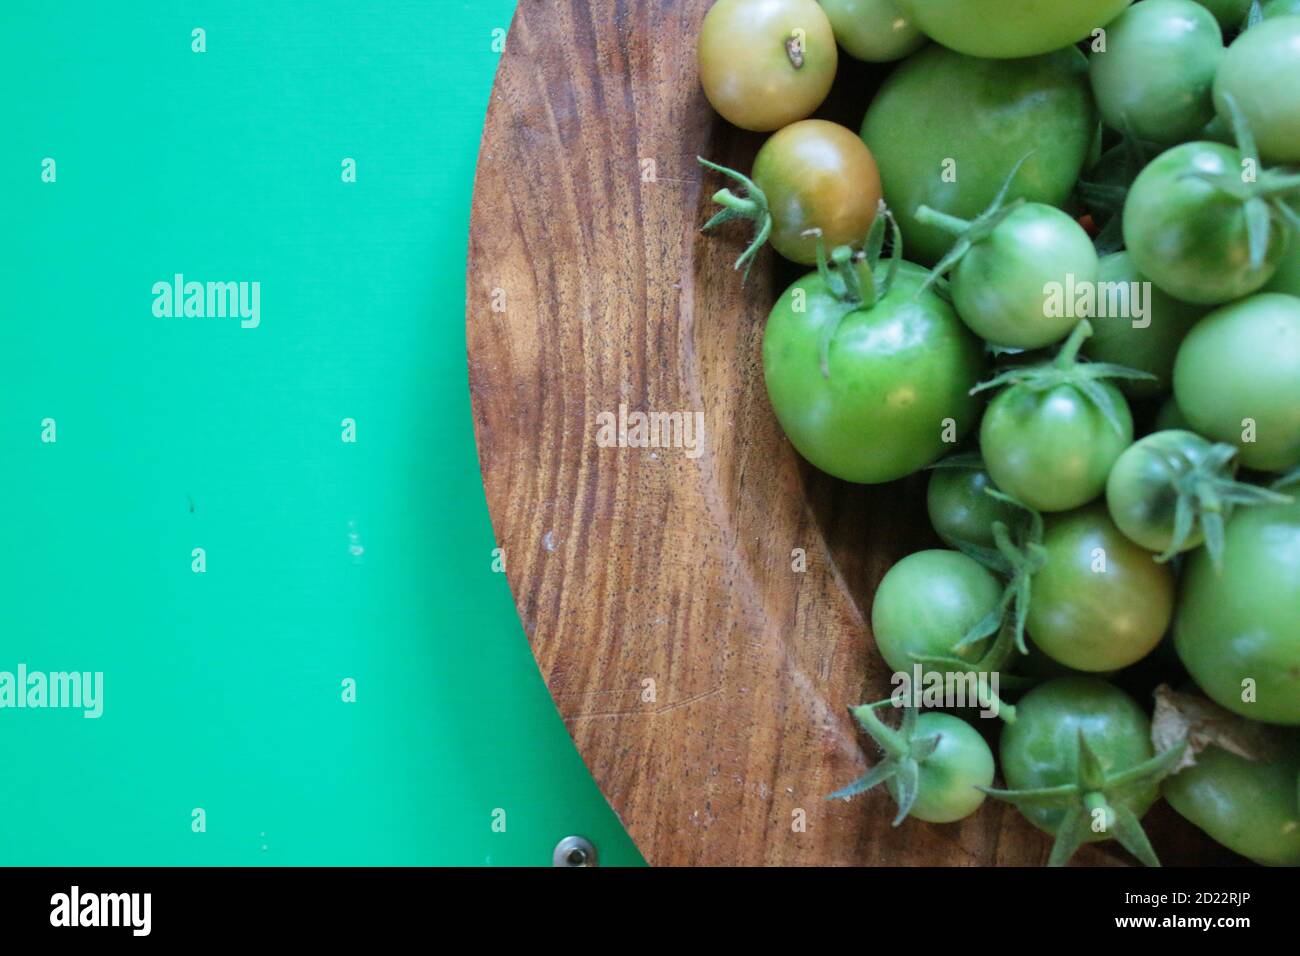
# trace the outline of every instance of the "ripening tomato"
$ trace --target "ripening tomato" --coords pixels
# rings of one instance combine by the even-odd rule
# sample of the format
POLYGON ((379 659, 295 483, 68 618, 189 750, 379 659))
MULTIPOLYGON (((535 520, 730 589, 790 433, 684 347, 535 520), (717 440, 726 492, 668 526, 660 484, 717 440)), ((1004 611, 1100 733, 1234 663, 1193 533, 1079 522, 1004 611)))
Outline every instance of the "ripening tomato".
POLYGON ((707 99, 726 120, 750 131, 773 131, 813 113, 827 96, 836 73, 838 54, 832 26, 816 0, 718 0, 708 11, 701 26, 697 45, 698 71, 707 99))
POLYGON ((775 133, 757 153, 752 172, 753 181, 762 189, 772 216, 771 244, 784 257, 807 266, 816 263, 816 239, 806 233, 819 229, 827 248, 862 242, 875 218, 881 198, 880 176, 874 159, 862 140, 850 130, 832 122, 812 119, 794 123, 775 133))
POLYGON ((1057 662, 1083 672, 1108 672, 1134 663, 1155 649, 1164 635, 1173 615, 1175 582, 1171 568, 1155 562, 1151 553, 1128 539, 1110 518, 1104 505, 1094 505, 1048 519, 1043 541, 1048 560, 1033 578, 1027 630, 1035 645, 1057 662))

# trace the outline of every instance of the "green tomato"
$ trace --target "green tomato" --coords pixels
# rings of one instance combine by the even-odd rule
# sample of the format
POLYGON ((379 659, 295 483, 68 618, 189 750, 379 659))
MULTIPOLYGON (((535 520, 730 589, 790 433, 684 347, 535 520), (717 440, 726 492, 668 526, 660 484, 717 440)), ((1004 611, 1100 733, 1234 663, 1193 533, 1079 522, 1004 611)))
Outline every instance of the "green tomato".
POLYGON ((1230 146, 1236 146, 1235 137, 1229 125, 1216 115, 1204 126, 1199 135, 1193 138, 1198 140, 1214 142, 1230 146))
POLYGON ((1011 11, 1003 0, 899 0, 901 6, 912 15, 922 32, 945 46, 966 54, 987 58, 1012 58, 1033 56, 1067 47, 1087 37, 1096 29, 1104 27, 1122 12, 1133 0, 1023 0, 1011 11))
POLYGON ((1181 143, 1197 134, 1215 114, 1211 88, 1224 51, 1221 29, 1209 11, 1192 0, 1147 0, 1129 8, 1107 27, 1105 51, 1094 52, 1090 59, 1090 77, 1100 115, 1113 130, 1128 130, 1137 138, 1163 144, 1181 143))
POLYGON ((960 552, 934 549, 918 552, 904 558, 893 566, 881 580, 873 600, 871 622, 877 650, 894 673, 912 674, 916 661, 913 655, 958 657, 975 664, 988 648, 988 640, 977 642, 955 653, 954 647, 974 625, 997 607, 1003 588, 995 576, 975 560, 960 552))
POLYGON ((1283 472, 1300 465, 1300 298, 1276 293, 1262 293, 1212 311, 1190 331, 1178 352, 1173 377, 1176 400, 1196 432, 1209 438, 1238 446, 1244 466, 1261 471, 1283 472))
POLYGON ((1111 466, 1133 439, 1133 422, 1126 400, 1113 384, 1103 381, 1095 384, 1106 393, 1119 418, 1119 431, 1086 395, 1073 385, 1060 385, 1043 391, 1024 385, 1013 385, 997 395, 987 408, 980 430, 980 447, 988 472, 999 489, 1032 508, 1045 512, 1065 511, 1086 504, 1102 493, 1111 466))
POLYGON ((752 180, 762 191, 772 218, 770 240, 776 251, 786 258, 808 266, 816 262, 816 239, 806 233, 819 228, 826 248, 862 242, 875 218, 881 197, 880 177, 874 158, 858 136, 845 127, 823 120, 811 119, 792 123, 772 135, 758 152, 753 165, 752 180))
POLYGON ((1181 302, 1161 291, 1137 270, 1129 253, 1118 252, 1101 258, 1094 316, 1090 320, 1095 333, 1084 342, 1081 351, 1094 361, 1118 364, 1154 375, 1156 380, 1122 380, 1117 386, 1130 398, 1148 398, 1167 393, 1172 387, 1172 372, 1179 345, 1196 322, 1207 313, 1208 308, 1181 302))
MULTIPOLYGON (((1039 789, 1075 783, 1079 778, 1078 739, 1081 731, 1109 774, 1136 767, 1154 756, 1150 738, 1150 721, 1132 697, 1102 681, 1091 677, 1062 677, 1043 683, 1026 694, 1017 706, 1018 721, 1003 728, 999 749, 1003 774, 1009 787, 1018 790, 1039 789)), ((1127 793, 1118 801, 1140 819, 1158 797, 1158 783, 1127 793)), ((1025 806, 1021 810, 1035 826, 1055 834, 1065 814, 1059 809, 1025 806)), ((1108 831, 1097 832, 1087 828, 1086 842, 1097 842, 1110 838, 1108 831)))
POLYGON ((966 722, 955 716, 940 712, 922 712, 917 719, 917 737, 938 737, 938 745, 932 754, 920 762, 917 794, 910 815, 926 822, 945 823, 961 820, 975 812, 984 803, 985 795, 979 788, 991 786, 995 770, 993 754, 984 738, 966 722))
MULTIPOLYGON (((1140 440, 1124 451, 1114 465, 1107 481, 1106 494, 1107 507, 1112 520, 1131 541, 1152 552, 1165 552, 1173 546, 1176 536, 1175 520, 1179 481, 1190 472, 1206 466, 1213 444, 1200 436, 1185 430, 1157 431, 1140 440)), ((1198 516, 1177 550, 1186 551, 1199 546, 1205 538, 1198 516)))
POLYGON ((1153 432, 1172 430, 1192 431, 1191 424, 1178 406, 1175 398, 1171 396, 1162 403, 1156 414, 1153 424, 1153 432))
POLYGON ((1192 554, 1185 565, 1174 631, 1175 648, 1191 676, 1212 700, 1236 714, 1265 723, 1300 725, 1300 503, 1285 505, 1262 505, 1236 511, 1227 524, 1225 540, 1226 565, 1218 574, 1204 550, 1192 554))
POLYGON ((1252 0, 1196 0, 1199 4, 1209 10, 1224 31, 1235 31, 1244 23, 1250 8, 1252 0))
POLYGON ((995 522, 1001 521, 1009 528, 1013 528, 1019 516, 1016 508, 987 494, 986 490, 994 487, 988 473, 982 467, 960 468, 937 468, 932 472, 927 491, 927 509, 933 528, 942 540, 955 548, 960 543, 973 544, 980 547, 993 548, 995 544, 992 527, 995 522))
POLYGON ((1300 297, 1300 237, 1292 231, 1288 244, 1286 253, 1282 260, 1276 273, 1262 291, 1281 293, 1300 297))
POLYGON ((1262 6, 1262 14, 1265 19, 1269 19, 1284 16, 1295 16, 1300 15, 1300 0, 1267 0, 1262 6))
POLYGON ((1243 168, 1240 152, 1230 147, 1210 142, 1193 142, 1174 147, 1156 158, 1139 174, 1128 194, 1124 209, 1123 231, 1125 243, 1138 269, 1169 295, 1190 303, 1216 305, 1251 294, 1269 281, 1281 261, 1287 241, 1286 225, 1276 213, 1270 213, 1271 229, 1263 261, 1255 266, 1250 259, 1245 204, 1195 174, 1240 176, 1243 168))
POLYGON ((1069 198, 1095 134, 1095 115, 1086 75, 1087 61, 1077 50, 1067 49, 1029 60, 995 61, 966 57, 939 46, 930 46, 901 63, 884 82, 865 115, 861 134, 878 161, 886 198, 907 239, 909 259, 933 265, 951 246, 951 235, 936 226, 921 226, 914 215, 920 205, 969 220, 990 205, 1010 170, 1027 154, 1033 153, 1017 175, 1009 196, 1059 206, 1069 198))
POLYGON ((711 105, 730 123, 750 131, 773 131, 811 115, 829 93, 837 69, 838 51, 830 22, 816 0, 718 0, 708 11, 700 27, 697 48, 698 71, 702 87, 711 105))
POLYGON ((795 448, 815 466, 842 480, 871 484, 891 481, 917 471, 937 459, 976 424, 979 404, 969 393, 985 367, 981 345, 961 323, 950 306, 932 290, 921 291, 927 272, 904 262, 892 288, 875 306, 850 312, 834 332, 829 351, 828 375, 822 374, 820 342, 825 324, 839 319, 844 310, 816 272, 792 283, 773 308, 764 333, 763 360, 767 392, 778 419, 795 448))
POLYGON ((1169 777, 1162 783, 1162 793, 1173 809, 1220 844, 1260 864, 1272 866, 1300 866, 1300 803, 1297 799, 1296 780, 1300 770, 1300 744, 1276 734, 1275 751, 1265 759, 1253 761, 1212 745, 1196 756, 1196 764, 1169 777))
POLYGON ((1228 94, 1235 98, 1255 137, 1261 159, 1267 164, 1286 164, 1300 162, 1300 97, 1295 94, 1300 88, 1300 16, 1281 16, 1263 21, 1238 37, 1228 49, 1214 81, 1214 95, 1217 112, 1226 122, 1229 118, 1224 97, 1228 94))
MULTIPOLYGON (((1063 307, 1067 289, 1096 283, 1100 263, 1091 240, 1079 224, 1059 209, 1039 203, 1027 203, 1015 209, 997 224, 988 236, 975 242, 950 274, 953 303, 963 321, 980 337, 997 346, 1027 349, 1040 348, 1062 340, 1079 321, 1071 309, 1063 307)), ((922 212, 922 221, 935 214, 922 212)))
POLYGON ((1028 635, 1043 652, 1061 664, 1085 672, 1105 672, 1125 667, 1145 657, 1159 644, 1173 616, 1175 581, 1171 568, 1154 562, 1151 554, 1128 539, 1111 520, 1104 506, 1095 505, 1048 520, 1043 541, 1047 556, 1044 565, 1033 578, 1027 625, 1028 635))
POLYGON ((916 51, 925 43, 925 38, 908 17, 904 16, 892 0, 820 0, 834 31, 835 36, 843 50, 856 59, 871 62, 890 62, 901 59, 916 51))
POLYGON ((892 823, 898 827, 908 815, 932 823, 954 822, 971 815, 983 802, 994 775, 994 760, 989 746, 979 734, 961 719, 944 713, 904 708, 900 727, 887 726, 875 712, 890 705, 889 700, 853 708, 854 716, 880 749, 883 758, 856 782, 832 794, 832 798, 847 798, 885 783, 899 810, 892 823))

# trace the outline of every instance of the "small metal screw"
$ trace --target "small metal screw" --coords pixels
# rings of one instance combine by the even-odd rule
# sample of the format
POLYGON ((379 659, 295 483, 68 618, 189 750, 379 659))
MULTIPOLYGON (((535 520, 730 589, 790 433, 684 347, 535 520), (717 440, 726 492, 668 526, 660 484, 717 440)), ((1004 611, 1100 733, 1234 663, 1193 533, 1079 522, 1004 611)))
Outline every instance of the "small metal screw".
POLYGON ((557 844, 553 852, 553 867, 593 867, 598 866, 598 856, 596 848, 591 842, 583 837, 574 835, 566 837, 557 844))

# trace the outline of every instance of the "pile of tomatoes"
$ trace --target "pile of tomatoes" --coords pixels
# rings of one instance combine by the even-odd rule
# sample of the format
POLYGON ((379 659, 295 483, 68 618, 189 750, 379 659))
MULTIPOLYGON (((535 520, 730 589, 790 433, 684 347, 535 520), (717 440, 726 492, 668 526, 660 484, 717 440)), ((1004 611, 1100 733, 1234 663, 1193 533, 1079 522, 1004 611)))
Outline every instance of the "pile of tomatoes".
POLYGON ((969 706, 905 706, 898 721, 887 720, 888 699, 854 710, 882 756, 841 798, 884 784, 906 816, 937 823, 968 817, 989 796, 1010 802, 1055 839, 1049 862, 1063 865, 1083 843, 1113 839, 1149 865, 1158 861, 1139 820, 1160 796, 1214 839, 1262 864, 1300 863, 1300 0, 1039 0, 1010 15, 997 0, 717 0, 702 23, 697 56, 704 94, 728 122, 768 134, 748 174, 701 160, 721 184, 709 230, 738 219, 753 223, 753 237, 736 262, 746 275, 763 245, 810 270, 781 294, 767 318, 762 355, 769 401, 790 442, 814 466, 849 483, 880 484, 924 473, 930 522, 945 546, 907 555, 880 580, 871 611, 874 647, 893 671, 949 692, 972 677, 1000 678, 979 702, 1002 720, 997 762, 969 706), (843 55, 890 66, 857 131, 813 116, 828 97, 843 55), (1155 735, 1146 697, 1158 682, 1164 705, 1155 735))

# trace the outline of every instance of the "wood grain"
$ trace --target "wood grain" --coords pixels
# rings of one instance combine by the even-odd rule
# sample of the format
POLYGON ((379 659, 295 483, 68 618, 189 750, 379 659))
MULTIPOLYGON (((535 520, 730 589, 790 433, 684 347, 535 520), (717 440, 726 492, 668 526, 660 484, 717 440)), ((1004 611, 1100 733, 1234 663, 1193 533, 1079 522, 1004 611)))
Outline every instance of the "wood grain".
MULTIPOLYGON (((788 272, 763 253, 746 288, 729 266, 742 246, 740 232, 705 238, 699 232, 714 181, 702 181, 697 154, 747 169, 761 138, 731 129, 711 112, 695 80, 694 35, 709 2, 548 2, 520 0, 492 97, 477 170, 469 255, 467 332, 476 432, 485 488, 519 613, 546 682, 589 769, 645 856, 653 864, 1042 864, 1050 842, 1010 809, 992 804, 961 825, 891 827, 888 795, 873 792, 848 804, 823 799, 867 766, 846 707, 888 693, 888 671, 875 654, 863 614, 877 581, 894 560, 931 542, 917 480, 879 488, 849 487, 808 469, 784 439, 765 400, 760 357, 763 320, 788 272), (697 459, 680 449, 599 447, 596 416, 622 404, 635 411, 704 412, 707 447, 697 459), (792 570, 793 549, 806 552, 806 572, 792 570)), ((876 76, 847 62, 826 115, 856 127, 876 76)), ((1168 860, 1191 862, 1208 851, 1194 832, 1168 814, 1155 821, 1153 838, 1168 860)), ((1079 862, 1121 862, 1122 852, 1095 848, 1080 853, 1079 862)))

